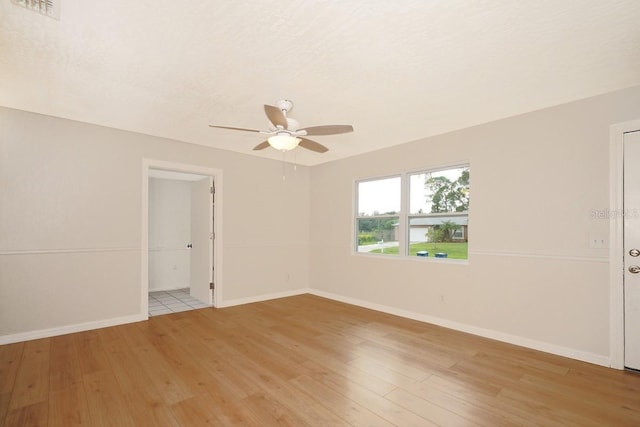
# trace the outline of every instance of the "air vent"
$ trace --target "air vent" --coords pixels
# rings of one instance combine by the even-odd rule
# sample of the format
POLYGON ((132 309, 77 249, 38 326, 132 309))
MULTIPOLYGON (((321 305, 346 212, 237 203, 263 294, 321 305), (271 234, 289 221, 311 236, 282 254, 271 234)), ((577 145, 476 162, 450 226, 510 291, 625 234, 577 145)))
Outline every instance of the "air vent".
POLYGON ((56 19, 59 19, 60 16, 59 7, 60 0, 11 0, 11 2, 17 5, 25 8, 56 19))

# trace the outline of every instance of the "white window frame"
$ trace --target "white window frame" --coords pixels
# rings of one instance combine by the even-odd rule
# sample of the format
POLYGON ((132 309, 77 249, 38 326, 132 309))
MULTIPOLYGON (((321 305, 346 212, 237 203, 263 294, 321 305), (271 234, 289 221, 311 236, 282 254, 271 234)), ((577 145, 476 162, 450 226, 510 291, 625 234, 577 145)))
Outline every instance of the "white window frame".
POLYGON ((403 204, 404 195, 406 191, 405 184, 406 179, 403 176, 403 174, 395 174, 391 175, 356 180, 355 185, 353 233, 353 243, 352 248, 353 252, 360 255, 378 256, 397 257, 406 255, 406 250, 399 246, 399 250, 398 255, 383 254, 372 254, 358 251, 359 242, 358 237, 358 221, 362 219, 373 219, 398 218, 398 233, 399 245, 405 228, 404 227, 402 218, 403 212, 407 210, 403 204), (400 178, 400 211, 396 214, 386 214, 371 216, 361 216, 359 208, 359 184, 367 182, 378 181, 395 178, 400 178))
MULTIPOLYGON (((413 256, 409 256, 410 238, 409 221, 410 217, 429 216, 429 214, 410 214, 410 187, 409 182, 412 175, 424 173, 434 173, 450 169, 465 168, 471 169, 471 165, 469 161, 462 161, 449 164, 423 168, 394 174, 356 179, 354 182, 354 190, 352 224, 353 229, 352 238, 352 253, 359 256, 365 256, 390 259, 416 259, 422 262, 426 260, 433 262, 469 263, 469 251, 466 259, 434 258, 430 257, 426 258, 413 256), (359 183, 388 179, 400 177, 401 193, 400 191, 400 210, 397 215, 360 216, 359 207, 359 183), (358 221, 361 219, 369 219, 374 218, 378 219, 398 217, 398 254, 394 255, 363 252, 358 252, 358 221)), ((467 234, 463 227, 461 230, 463 240, 467 234)), ((470 218, 470 208, 466 213, 470 218)))

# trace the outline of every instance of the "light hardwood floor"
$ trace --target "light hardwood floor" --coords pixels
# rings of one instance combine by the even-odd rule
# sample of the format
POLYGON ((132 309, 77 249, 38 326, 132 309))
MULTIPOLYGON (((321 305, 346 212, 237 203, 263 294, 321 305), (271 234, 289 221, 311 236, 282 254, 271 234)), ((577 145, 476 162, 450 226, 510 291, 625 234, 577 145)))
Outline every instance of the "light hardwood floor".
POLYGON ((155 317, 149 321, 15 344, 0 346, 0 426, 199 426, 203 425, 376 426, 474 426, 532 425, 555 426, 640 426, 640 375, 604 368, 308 295, 304 295, 223 309, 210 308, 155 317))

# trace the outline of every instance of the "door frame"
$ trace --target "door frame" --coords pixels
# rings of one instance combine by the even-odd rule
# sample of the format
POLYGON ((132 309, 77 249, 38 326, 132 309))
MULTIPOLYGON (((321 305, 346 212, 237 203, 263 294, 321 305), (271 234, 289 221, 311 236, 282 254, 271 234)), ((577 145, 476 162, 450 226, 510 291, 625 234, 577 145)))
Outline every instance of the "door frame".
POLYGON ((609 271, 610 299, 610 338, 609 361, 610 367, 618 369, 624 369, 624 227, 624 216, 623 177, 624 157, 623 142, 625 133, 640 130, 640 119, 616 124, 610 126, 609 164, 610 168, 609 185, 610 225, 609 271))
POLYGON ((223 305, 223 280, 222 267, 223 263, 222 244, 223 239, 222 224, 223 175, 220 169, 153 159, 143 158, 142 160, 141 229, 141 284, 140 288, 141 302, 141 314, 148 320, 148 262, 149 226, 148 222, 149 208, 149 169, 157 169, 175 172, 188 173, 212 177, 215 186, 214 221, 214 232, 213 263, 214 267, 213 280, 215 284, 213 299, 215 308, 223 305))

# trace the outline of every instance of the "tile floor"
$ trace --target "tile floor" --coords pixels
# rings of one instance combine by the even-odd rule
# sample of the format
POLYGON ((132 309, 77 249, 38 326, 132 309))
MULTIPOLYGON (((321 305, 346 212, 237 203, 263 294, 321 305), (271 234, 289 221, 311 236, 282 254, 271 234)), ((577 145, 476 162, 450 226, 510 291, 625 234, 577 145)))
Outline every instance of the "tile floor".
POLYGON ((166 291, 161 291, 149 292, 149 317, 154 316, 209 307, 209 305, 203 303, 189 295, 189 288, 181 289, 166 291))

